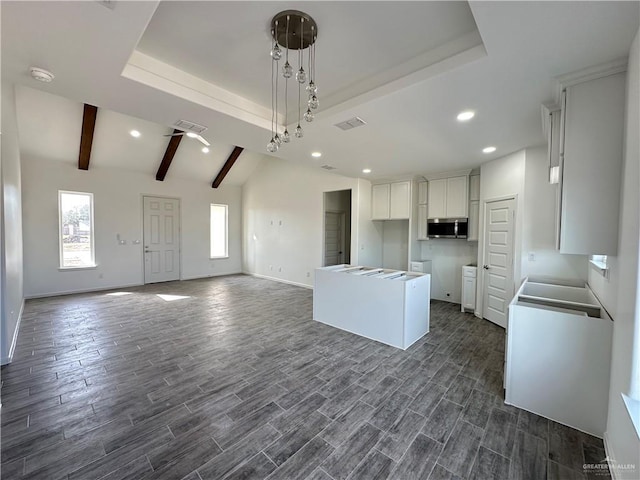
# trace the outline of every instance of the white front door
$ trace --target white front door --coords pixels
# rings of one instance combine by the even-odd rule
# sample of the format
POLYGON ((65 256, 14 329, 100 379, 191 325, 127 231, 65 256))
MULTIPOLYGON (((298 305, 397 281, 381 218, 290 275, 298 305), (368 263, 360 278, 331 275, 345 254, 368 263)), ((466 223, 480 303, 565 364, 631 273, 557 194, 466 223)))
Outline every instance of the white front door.
POLYGON ((483 317, 505 328, 507 324, 508 305, 514 294, 513 278, 514 274, 513 261, 514 257, 513 246, 515 209, 516 205, 515 199, 487 202, 485 208, 484 263, 482 267, 483 277, 483 317))
POLYGON ((180 218, 179 208, 180 204, 178 199, 144 196, 143 201, 143 211, 144 261, 144 269, 145 283, 151 283, 178 280, 180 276, 180 232, 179 228, 180 218))
POLYGON ((344 212, 325 212, 325 251, 324 266, 336 265, 344 262, 344 255, 345 241, 343 225, 345 216, 344 212))

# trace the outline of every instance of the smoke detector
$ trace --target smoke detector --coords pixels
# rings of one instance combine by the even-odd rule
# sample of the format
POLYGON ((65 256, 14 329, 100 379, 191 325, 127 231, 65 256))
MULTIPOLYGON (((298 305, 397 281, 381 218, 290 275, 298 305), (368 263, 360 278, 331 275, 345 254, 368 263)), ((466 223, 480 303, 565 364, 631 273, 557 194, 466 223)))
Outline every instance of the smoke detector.
POLYGON ((48 71, 38 67, 31 67, 30 72, 31 76, 36 80, 47 83, 51 82, 55 77, 52 73, 48 71))

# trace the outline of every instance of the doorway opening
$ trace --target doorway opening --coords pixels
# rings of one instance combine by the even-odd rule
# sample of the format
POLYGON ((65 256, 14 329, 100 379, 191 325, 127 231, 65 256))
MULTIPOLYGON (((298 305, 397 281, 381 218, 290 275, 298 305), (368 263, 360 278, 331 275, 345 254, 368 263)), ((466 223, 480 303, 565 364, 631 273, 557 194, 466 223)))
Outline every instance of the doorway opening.
POLYGON ((351 261, 351 228, 352 206, 352 192, 351 189, 324 193, 324 210, 323 215, 324 219, 323 240, 323 266, 343 264, 349 264, 351 261))

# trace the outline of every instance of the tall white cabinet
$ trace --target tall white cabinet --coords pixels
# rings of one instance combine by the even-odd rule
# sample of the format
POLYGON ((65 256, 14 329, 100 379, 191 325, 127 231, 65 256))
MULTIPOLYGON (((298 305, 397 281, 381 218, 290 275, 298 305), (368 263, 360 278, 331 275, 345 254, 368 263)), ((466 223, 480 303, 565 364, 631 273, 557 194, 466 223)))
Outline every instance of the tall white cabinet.
POLYGON ((625 73, 621 72, 592 80, 576 83, 566 87, 563 95, 561 136, 560 140, 559 223, 559 252, 570 254, 616 254, 618 237, 619 195, 621 184, 625 97, 625 73))

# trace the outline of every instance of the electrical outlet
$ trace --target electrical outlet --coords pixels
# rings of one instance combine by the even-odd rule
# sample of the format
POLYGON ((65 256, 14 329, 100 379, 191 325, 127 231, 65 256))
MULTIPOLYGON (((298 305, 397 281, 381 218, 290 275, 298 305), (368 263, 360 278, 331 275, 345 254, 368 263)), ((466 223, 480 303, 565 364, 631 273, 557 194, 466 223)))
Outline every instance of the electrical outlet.
POLYGON ((535 254, 534 252, 530 252, 528 255, 528 260, 531 262, 535 261, 535 254))
POLYGON ((98 276, 99 279, 103 279, 103 275, 101 272, 98 276))
POLYGON ((306 275, 307 278, 309 278, 311 274, 309 273, 311 272, 307 272, 306 275))
POLYGON ((272 271, 273 269, 273 265, 269 265, 269 270, 272 271))
POLYGON ((278 272, 282 272, 282 267, 279 267, 278 270, 278 272))

